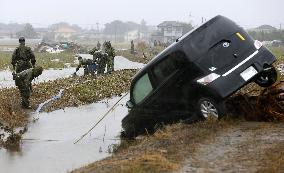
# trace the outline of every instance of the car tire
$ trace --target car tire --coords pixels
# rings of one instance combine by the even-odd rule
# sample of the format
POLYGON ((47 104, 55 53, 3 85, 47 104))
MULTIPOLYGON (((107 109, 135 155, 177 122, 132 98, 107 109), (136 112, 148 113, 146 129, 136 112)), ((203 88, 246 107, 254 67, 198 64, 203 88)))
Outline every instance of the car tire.
POLYGON ((203 97, 199 99, 197 106, 197 112, 201 119, 205 120, 208 119, 215 119, 215 120, 219 119, 223 117, 225 113, 225 106, 223 101, 217 102, 213 99, 211 98, 203 97))
POLYGON ((254 81, 257 84, 262 87, 268 87, 274 84, 277 80, 278 75, 276 69, 272 66, 270 70, 261 72, 261 73, 257 75, 254 81))

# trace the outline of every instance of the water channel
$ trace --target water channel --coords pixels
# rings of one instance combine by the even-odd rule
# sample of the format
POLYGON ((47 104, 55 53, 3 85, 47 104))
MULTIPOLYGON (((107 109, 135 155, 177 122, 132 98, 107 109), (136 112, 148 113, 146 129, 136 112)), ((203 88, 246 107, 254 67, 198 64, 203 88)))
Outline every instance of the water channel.
MULTIPOLYGON (((128 97, 123 98, 115 109, 106 116, 92 132, 76 144, 73 143, 92 127, 121 97, 113 97, 115 98, 106 99, 96 103, 79 107, 71 107, 47 113, 46 112, 36 113, 35 112, 30 115, 30 122, 28 126, 28 130, 23 136, 22 144, 19 151, 11 151, 1 148, 0 151, 0 173, 20 173, 24 172, 33 173, 64 173, 92 162, 105 158, 111 154, 112 146, 120 142, 119 137, 121 129, 121 121, 128 111, 124 105, 128 99, 128 97), (32 120, 37 119, 36 122, 32 120)), ((43 74, 34 83, 67 77, 75 71, 75 68, 67 68, 60 70, 45 70, 43 74)), ((115 70, 126 69, 135 69, 143 67, 144 64, 129 61, 126 58, 117 56, 115 59, 115 70)), ((0 71, 1 88, 14 87, 14 82, 10 71, 0 71)), ((83 75, 83 70, 80 70, 79 75, 83 75)))

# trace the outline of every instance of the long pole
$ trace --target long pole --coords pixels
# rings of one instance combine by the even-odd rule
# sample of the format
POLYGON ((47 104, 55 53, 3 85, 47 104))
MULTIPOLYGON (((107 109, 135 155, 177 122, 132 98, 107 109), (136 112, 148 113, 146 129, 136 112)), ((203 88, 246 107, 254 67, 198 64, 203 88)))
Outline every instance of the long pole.
POLYGON ((85 133, 78 139, 73 143, 75 144, 77 143, 81 140, 96 127, 113 109, 114 111, 115 106, 125 97, 129 94, 127 93, 119 99, 104 115, 96 122, 94 126, 93 126, 85 133))

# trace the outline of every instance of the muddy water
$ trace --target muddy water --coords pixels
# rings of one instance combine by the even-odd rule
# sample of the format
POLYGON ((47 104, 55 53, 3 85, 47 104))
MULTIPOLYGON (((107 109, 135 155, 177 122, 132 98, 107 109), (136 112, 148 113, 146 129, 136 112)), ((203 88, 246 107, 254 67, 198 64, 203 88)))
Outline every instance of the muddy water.
POLYGON ((120 98, 116 97, 109 100, 104 100, 99 103, 95 103, 90 105, 84 106, 77 108, 67 108, 64 110, 60 110, 49 113, 42 113, 32 116, 31 119, 40 118, 36 121, 30 123, 28 130, 24 135, 20 152, 10 152, 4 149, 0 149, 0 172, 7 173, 27 172, 32 173, 51 173, 63 173, 103 158, 110 155, 108 151, 111 145, 119 143, 118 136, 121 130, 121 120, 127 113, 127 109, 124 105, 128 98, 123 99, 113 112, 112 112, 88 135, 77 144, 72 143, 92 127, 104 113, 108 111, 109 109, 120 98))
MULTIPOLYGON (((75 68, 64 68, 62 69, 54 69, 44 70, 42 75, 41 75, 32 82, 34 83, 38 83, 46 81, 54 80, 60 78, 65 78, 69 77, 75 72, 75 68)), ((115 70, 128 69, 136 69, 141 68, 145 65, 144 64, 130 61, 127 59, 121 56, 117 56, 115 57, 114 68, 115 70)), ((12 78, 12 72, 8 70, 3 70, 5 71, 0 71, 0 88, 4 88, 11 87, 15 86, 15 83, 12 78)), ((89 58, 93 56, 86 54, 80 54, 80 55, 85 58, 89 58)), ((83 75, 83 68, 79 68, 81 69, 76 73, 79 75, 83 75)))

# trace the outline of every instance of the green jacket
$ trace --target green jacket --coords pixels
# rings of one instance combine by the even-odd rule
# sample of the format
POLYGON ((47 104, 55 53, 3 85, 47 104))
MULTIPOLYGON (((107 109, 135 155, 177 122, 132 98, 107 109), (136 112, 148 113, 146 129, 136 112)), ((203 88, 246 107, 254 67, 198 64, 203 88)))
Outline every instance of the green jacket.
POLYGON ((88 59, 81 59, 80 61, 79 59, 79 64, 76 69, 76 73, 79 69, 79 68, 83 67, 86 68, 88 64, 89 65, 93 64, 96 62, 94 60, 88 59))
POLYGON ((15 49, 12 56, 12 60, 11 63, 15 69, 15 66, 18 64, 23 64, 29 62, 34 66, 36 62, 35 57, 30 47, 28 47, 24 45, 21 45, 15 49))
POLYGON ((115 51, 113 47, 108 47, 110 48, 106 48, 105 51, 108 55, 110 57, 115 57, 115 51))

